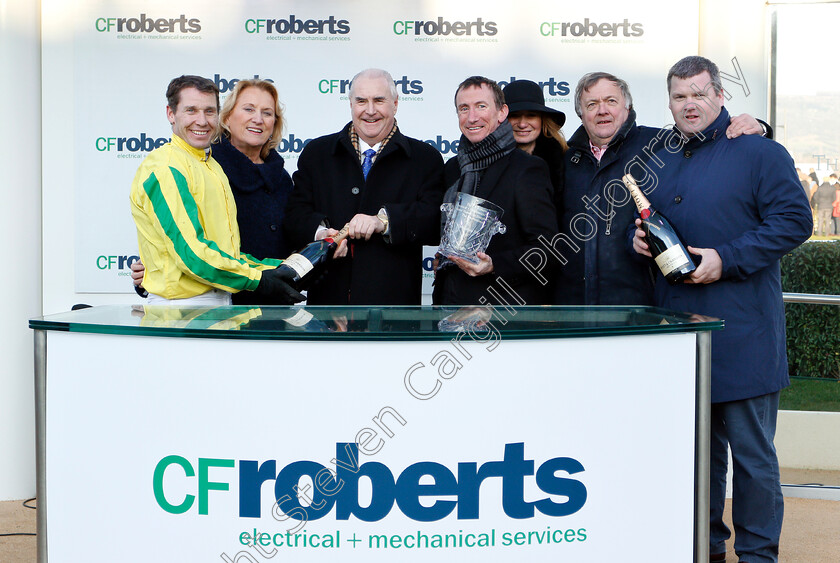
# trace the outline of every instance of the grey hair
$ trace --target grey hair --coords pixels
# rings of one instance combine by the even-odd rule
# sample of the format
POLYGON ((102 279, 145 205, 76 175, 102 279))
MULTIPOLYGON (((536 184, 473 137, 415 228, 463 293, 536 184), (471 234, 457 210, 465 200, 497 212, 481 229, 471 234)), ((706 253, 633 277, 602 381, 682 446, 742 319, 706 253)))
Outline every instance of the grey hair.
POLYGON ((584 75, 579 81, 576 87, 575 94, 575 111, 578 116, 582 118, 582 112, 581 99, 584 91, 588 91, 592 87, 599 81, 604 79, 614 83, 620 90, 625 98, 625 105, 627 109, 632 109, 632 97, 627 82, 609 73, 603 72, 591 72, 584 75))
POLYGON ((354 88, 357 79, 361 77, 374 79, 377 78, 381 78, 385 79, 389 86, 390 94, 394 100, 398 100, 398 95, 395 83, 390 73, 382 69, 370 68, 361 71, 355 75, 351 81, 349 92, 349 96, 352 101, 354 88))
POLYGON ((716 64, 706 58, 699 56, 687 56, 682 59, 673 65, 669 71, 666 80, 669 94, 671 90, 671 80, 673 76, 679 79, 687 79, 698 75, 705 71, 708 72, 711 79, 710 83, 716 95, 721 95, 723 92, 723 88, 719 70, 716 64))

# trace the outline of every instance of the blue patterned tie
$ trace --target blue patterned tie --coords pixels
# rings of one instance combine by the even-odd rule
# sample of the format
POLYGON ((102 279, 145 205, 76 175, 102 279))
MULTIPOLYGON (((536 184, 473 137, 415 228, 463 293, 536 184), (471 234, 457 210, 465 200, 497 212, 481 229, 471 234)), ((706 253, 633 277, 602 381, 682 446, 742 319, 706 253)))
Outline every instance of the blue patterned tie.
POLYGON ((377 153, 372 149, 368 149, 364 151, 364 160, 362 164, 362 168, 363 174, 366 179, 370 170, 372 166, 372 157, 377 153))

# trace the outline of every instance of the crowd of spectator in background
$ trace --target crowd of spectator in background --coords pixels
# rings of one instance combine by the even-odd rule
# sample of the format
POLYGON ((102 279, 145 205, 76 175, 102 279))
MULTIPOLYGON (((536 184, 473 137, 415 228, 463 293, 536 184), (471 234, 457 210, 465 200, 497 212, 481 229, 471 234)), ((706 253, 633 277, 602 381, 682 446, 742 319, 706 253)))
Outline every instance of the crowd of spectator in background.
POLYGON ((809 174, 805 174, 801 169, 797 168, 801 184, 809 197, 814 216, 814 234, 823 237, 840 237, 840 184, 837 173, 833 173, 823 178, 821 182, 817 173, 814 168, 810 168, 809 174))

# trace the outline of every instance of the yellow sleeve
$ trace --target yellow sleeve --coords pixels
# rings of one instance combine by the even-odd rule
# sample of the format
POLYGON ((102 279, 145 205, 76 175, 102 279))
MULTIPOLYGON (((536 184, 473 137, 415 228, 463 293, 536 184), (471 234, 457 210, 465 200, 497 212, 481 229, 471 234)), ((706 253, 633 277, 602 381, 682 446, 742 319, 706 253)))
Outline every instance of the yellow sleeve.
POLYGON ((178 268, 187 275, 207 284, 229 292, 237 292, 241 290, 255 290, 261 278, 260 270, 275 266, 233 255, 219 248, 216 242, 207 238, 200 220, 198 206, 182 173, 173 166, 155 168, 138 188, 145 196, 148 206, 145 211, 151 222, 157 238, 166 248, 169 255, 175 258, 178 268))

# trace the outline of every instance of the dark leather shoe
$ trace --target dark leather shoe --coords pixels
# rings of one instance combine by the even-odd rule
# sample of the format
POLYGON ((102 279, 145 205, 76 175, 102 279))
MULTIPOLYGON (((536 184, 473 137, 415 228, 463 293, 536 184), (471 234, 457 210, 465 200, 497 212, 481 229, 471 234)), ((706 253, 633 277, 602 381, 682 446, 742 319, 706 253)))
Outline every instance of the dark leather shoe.
POLYGON ((710 563, 725 563, 726 559, 726 553, 724 552, 720 553, 710 554, 709 559, 710 563))

